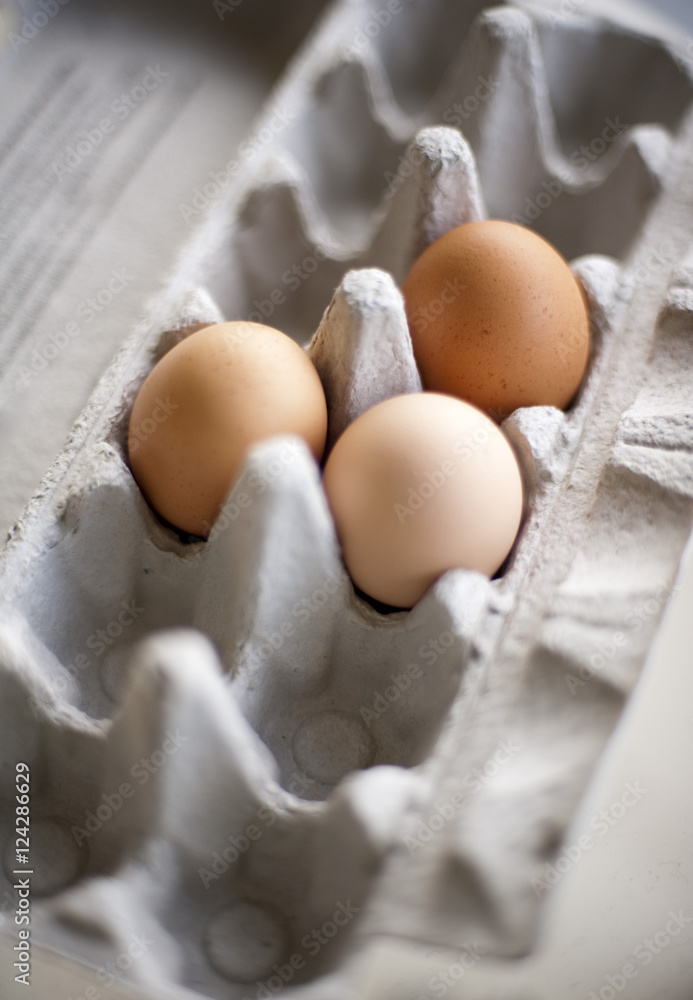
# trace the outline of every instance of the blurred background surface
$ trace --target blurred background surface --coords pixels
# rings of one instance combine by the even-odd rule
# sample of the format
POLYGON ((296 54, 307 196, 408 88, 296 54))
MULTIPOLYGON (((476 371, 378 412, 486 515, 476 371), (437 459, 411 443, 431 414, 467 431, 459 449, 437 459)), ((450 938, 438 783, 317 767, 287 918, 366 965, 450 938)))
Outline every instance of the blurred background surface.
POLYGON ((292 5, 264 0, 224 2, 69 0, 5 0, 0 5, 0 529, 3 537, 35 491, 108 362, 163 283, 193 228, 180 208, 232 158, 264 100, 324 4, 324 0, 306 0, 292 5))

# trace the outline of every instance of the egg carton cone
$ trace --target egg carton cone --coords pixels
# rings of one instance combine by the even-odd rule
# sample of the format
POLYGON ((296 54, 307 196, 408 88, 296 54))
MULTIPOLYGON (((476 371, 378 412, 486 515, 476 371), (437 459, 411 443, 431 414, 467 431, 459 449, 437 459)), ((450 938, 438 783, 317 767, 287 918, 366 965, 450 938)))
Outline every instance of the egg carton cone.
POLYGON ((693 525, 693 77, 687 60, 663 42, 609 20, 449 0, 392 0, 381 8, 341 0, 330 8, 277 88, 239 157, 205 179, 180 208, 191 224, 191 238, 169 282, 111 365, 2 552, 0 594, 1 931, 13 940, 17 857, 13 807, 16 764, 28 765, 31 785, 31 941, 81 963, 94 1000, 132 984, 144 996, 348 1000, 359 997, 359 968, 372 943, 387 936, 483 956, 517 957, 532 951, 544 904, 536 884, 553 858, 635 684, 672 591, 693 525), (181 535, 157 520, 128 471, 127 428, 134 397, 156 361, 189 333, 226 318, 271 323, 303 344, 321 376, 328 403, 328 448, 357 415, 385 398, 421 390, 399 287, 415 258, 434 240, 460 223, 502 217, 534 228, 565 254, 586 292, 593 335, 589 368, 578 396, 566 413, 544 405, 516 410, 502 425, 521 461, 526 497, 522 527, 510 556, 494 579, 460 569, 446 573, 410 611, 389 612, 356 592, 345 570, 317 466, 303 442, 287 435, 255 446, 206 543, 181 535))

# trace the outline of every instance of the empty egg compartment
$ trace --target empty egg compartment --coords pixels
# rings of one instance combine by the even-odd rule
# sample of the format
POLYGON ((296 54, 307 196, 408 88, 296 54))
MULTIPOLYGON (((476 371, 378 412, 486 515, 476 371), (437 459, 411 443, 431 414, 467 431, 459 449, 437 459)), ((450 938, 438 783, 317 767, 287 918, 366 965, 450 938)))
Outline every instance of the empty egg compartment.
MULTIPOLYGON (((277 786, 277 766, 240 713, 209 642, 189 632, 174 632, 147 640, 137 650, 134 676, 120 713, 106 734, 106 764, 99 796, 88 799, 81 784, 82 814, 76 808, 65 831, 69 840, 35 859, 66 875, 69 855, 87 847, 92 861, 88 879, 35 911, 35 929, 41 939, 73 955, 86 945, 91 961, 104 965, 126 949, 135 933, 151 942, 137 979, 199 986, 207 995, 228 996, 228 980, 243 982, 272 975, 272 965, 302 954, 311 979, 334 960, 335 948, 322 948, 336 926, 354 925, 391 841, 396 835, 399 814, 416 798, 417 782, 397 768, 371 768, 341 786, 341 792, 326 805, 306 804, 277 786)), ((300 792, 312 779, 297 773, 292 789, 300 792)), ((340 937, 339 950, 346 946, 346 933, 340 937)))
MULTIPOLYGON (((158 521, 141 498, 124 461, 124 428, 132 382, 141 382, 141 373, 123 384, 121 398, 111 398, 109 432, 82 453, 56 504, 55 536, 50 547, 40 552, 15 595, 15 605, 44 639, 43 658, 53 657, 59 677, 55 686, 63 712, 73 713, 98 736, 98 756, 88 747, 91 782, 61 757, 48 759, 49 783, 70 782, 76 794, 74 808, 62 811, 70 852, 90 861, 79 871, 90 876, 84 885, 56 903, 55 915, 70 925, 101 925, 99 914, 122 880, 143 868, 135 859, 150 853, 154 836, 176 844, 181 821, 162 814, 167 789, 185 784, 173 763, 180 741, 182 764, 190 730, 201 733, 213 760, 226 753, 233 772, 254 754, 259 760, 252 782, 246 774, 238 789, 218 762, 214 767, 232 813, 204 821, 209 835, 193 849, 200 869, 244 835, 250 819, 286 800, 300 819, 300 799, 323 799, 351 770, 370 766, 389 790, 401 781, 377 764, 415 765, 430 750, 460 680, 459 641, 446 610, 433 601, 433 612, 382 618, 356 598, 343 570, 314 461, 298 441, 282 438, 256 448, 208 543, 187 544, 158 521), (196 689, 207 658, 230 702, 219 728, 245 734, 250 743, 211 750, 210 722, 178 725, 178 714, 161 722, 166 686, 159 675, 182 661, 196 689), (206 631, 233 677, 231 686, 223 685, 221 661, 188 638, 170 643, 152 668, 138 639, 175 622, 206 631), (76 628, 52 632, 35 581, 56 580, 65 603, 80 602, 85 611, 76 628), (277 765, 238 712, 238 704, 274 752, 277 765), (234 504, 242 490, 254 497, 250 508, 234 504), (265 807, 257 787, 265 783, 273 791, 265 807), (426 651, 404 662, 412 642, 426 651), (110 728, 102 720, 115 712, 110 728)), ((326 856, 332 859, 336 835, 329 812, 320 823, 282 826, 245 859, 258 870, 251 879, 238 881, 242 864, 213 893, 193 880, 192 902, 177 899, 182 912, 203 913, 202 928, 213 918, 230 884, 239 906, 269 907, 302 940, 317 916, 296 902, 315 893, 326 907, 317 926, 324 924, 341 899, 325 904, 326 872, 307 864, 306 853, 327 837, 326 856), (286 890, 278 891, 277 858, 284 858, 286 890), (275 858, 268 887, 265 854, 275 858)), ((345 886, 344 905, 358 910, 386 847, 366 829, 351 868, 340 851, 340 885, 345 886)), ((153 933, 167 922, 160 893, 145 923, 153 933)), ((350 851, 360 819, 345 824, 342 805, 338 820, 350 851)), ((186 314, 184 330, 194 329, 204 318, 186 314)), ((152 359, 162 352, 155 336, 145 354, 152 359)), ((103 934, 117 944, 118 933, 107 920, 103 934)), ((393 295, 390 279, 376 273, 375 278, 393 295)), ((58 929, 47 936, 69 950, 58 929)), ((217 714, 225 701, 218 690, 213 700, 217 714)), ((178 874, 188 872, 188 856, 178 862, 178 874)), ((164 335, 169 346, 177 339, 169 329, 164 335)), ((203 799, 208 800, 209 782, 201 783, 203 799)), ((34 726, 46 725, 40 712, 34 726)))
MULTIPOLYGON (((405 112, 383 81, 395 44, 408 52, 407 27, 427 6, 431 25, 440 17, 459 21, 458 4, 409 4, 366 44, 326 48, 307 76, 292 119, 257 161, 255 177, 225 235, 226 249, 210 258, 204 277, 227 318, 268 319, 303 342, 316 328, 326 300, 348 266, 380 266, 401 282, 423 245, 412 244, 410 201, 422 192, 415 176, 423 166, 418 146, 406 148, 420 128, 433 123, 460 129, 475 155, 487 217, 513 219, 538 230, 569 259, 595 253, 623 258, 633 246, 648 210, 666 185, 673 141, 693 92, 690 74, 677 66, 675 55, 657 40, 629 34, 624 54, 623 31, 602 22, 567 17, 554 26, 548 16, 507 5, 482 11, 444 66, 435 47, 426 55, 440 80, 415 111, 405 112), (593 48, 607 63, 610 58, 649 68, 671 84, 672 100, 643 99, 641 118, 626 81, 611 91, 593 88, 594 69, 587 53, 593 48), (340 110, 324 127, 325 79, 340 81, 340 110), (329 176, 341 178, 337 195, 321 179, 320 168, 338 157, 338 165, 329 176), (560 58, 568 83, 561 83, 554 66, 560 58), (353 147, 361 158, 345 176, 353 147)), ((478 216, 479 199, 461 193, 456 206, 449 205, 445 228, 478 216)), ((357 34, 354 7, 341 31, 348 39, 357 34)), ((432 242, 442 223, 438 217, 423 241, 432 242)), ((289 86, 279 101, 290 102, 295 94, 289 86)), ((454 49, 446 35, 445 52, 454 49)))
POLYGON ((672 224, 690 135, 682 121, 691 83, 660 43, 578 18, 557 25, 509 6, 481 12, 469 31, 459 5, 411 3, 363 46, 370 13, 362 4, 337 5, 266 113, 290 119, 267 151, 202 223, 169 286, 106 374, 67 448, 4 553, 2 656, 5 776, 21 756, 36 774, 36 820, 44 823, 48 902, 36 907, 36 934, 57 947, 101 962, 123 953, 135 928, 154 942, 128 973, 135 979, 239 998, 273 990, 283 968, 300 995, 350 996, 350 967, 373 934, 397 934, 440 947, 477 939, 492 954, 520 954, 532 947, 539 907, 530 879, 554 852, 640 668, 690 530, 684 379, 674 399, 664 388, 687 344, 680 315, 687 282, 669 275, 686 251, 685 217, 672 224), (224 317, 259 319, 306 340, 328 396, 330 444, 358 414, 384 397, 420 389, 398 283, 427 244, 462 221, 527 212, 527 198, 542 211, 532 223, 570 257, 588 295, 594 345, 588 378, 566 414, 543 406, 517 411, 503 424, 522 461, 528 500, 522 532, 503 572, 494 581, 460 570, 446 574, 411 612, 381 615, 355 593, 344 570, 314 461, 295 439, 277 439, 256 447, 208 542, 188 542, 155 519, 126 467, 125 427, 137 389, 157 358, 191 330, 224 317), (615 139, 604 160, 579 169, 569 153, 603 113, 586 52, 655 64, 672 91, 672 101, 645 105, 643 123, 615 139), (653 573, 665 589, 636 644, 612 639, 650 594, 653 573), (577 37, 582 61, 570 62, 570 93, 554 65, 568 61, 577 37), (563 169, 562 191, 546 209, 537 201, 563 169), (433 58, 444 37, 445 60, 433 58), (461 30, 453 43, 449 16, 461 30))
POLYGON ((521 11, 507 5, 481 13, 437 97, 438 120, 461 127, 475 154, 490 217, 502 217, 533 227, 569 259, 596 253, 623 258, 633 246, 647 212, 667 182, 672 144, 691 102, 691 73, 661 41, 627 32, 605 20, 555 15, 552 11, 521 11), (671 89, 661 90, 657 99, 641 89, 648 74, 667 81, 671 89))

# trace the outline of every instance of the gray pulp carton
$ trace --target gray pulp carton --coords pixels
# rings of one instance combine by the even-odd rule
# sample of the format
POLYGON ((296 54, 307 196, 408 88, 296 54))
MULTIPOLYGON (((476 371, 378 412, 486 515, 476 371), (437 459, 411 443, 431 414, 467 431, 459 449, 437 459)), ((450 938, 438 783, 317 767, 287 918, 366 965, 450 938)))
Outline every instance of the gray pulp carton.
MULTIPOLYGON (((34 939, 91 965, 100 990, 123 976, 172 996, 259 997, 285 990, 300 998, 356 997, 359 956, 378 934, 509 957, 531 949, 541 905, 532 884, 553 856, 643 664, 691 532, 693 505, 691 390, 693 81, 687 65, 662 43, 607 21, 440 0, 390 4, 377 13, 356 0, 332 7, 271 99, 244 154, 207 180, 181 208, 196 225, 169 284, 112 364, 2 553, 0 647, 2 796, 13 797, 16 762, 31 767, 32 918, 34 939), (356 594, 344 570, 316 465, 300 441, 279 437, 256 446, 207 543, 186 541, 157 521, 132 480, 126 454, 127 419, 138 388, 157 359, 190 331, 225 317, 263 320, 306 342, 328 396, 330 442, 364 409, 395 394, 420 391, 399 286, 416 255, 450 227, 489 216, 530 223, 569 258, 589 297, 593 353, 580 395, 567 413, 545 406, 517 410, 503 425, 521 459, 528 497, 522 531, 502 574, 492 580, 460 569, 446 574, 411 611, 383 615, 356 594)), ((14 830, 3 817, 5 898, 13 885, 14 830)))

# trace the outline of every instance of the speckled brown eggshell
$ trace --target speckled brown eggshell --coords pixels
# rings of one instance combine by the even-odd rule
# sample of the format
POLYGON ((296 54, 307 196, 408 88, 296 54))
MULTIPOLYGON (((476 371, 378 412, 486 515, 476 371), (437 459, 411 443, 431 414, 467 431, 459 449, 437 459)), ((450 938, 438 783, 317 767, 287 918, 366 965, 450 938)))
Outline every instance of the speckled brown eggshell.
POLYGON ((503 221, 482 221, 458 226, 433 243, 416 261, 402 286, 415 356, 425 389, 451 394, 473 403, 500 421, 519 406, 550 405, 565 409, 575 394, 585 373, 590 348, 589 323, 583 292, 563 257, 544 239, 524 227, 503 221))
POLYGON ((228 493, 241 470, 250 446, 263 439, 279 434, 292 434, 304 438, 318 462, 322 457, 326 437, 327 411, 322 385, 313 364, 300 346, 280 331, 259 323, 230 322, 202 328, 178 344, 159 361, 142 385, 133 407, 129 424, 128 447, 131 470, 145 498, 160 516, 182 531, 206 538, 228 493))

